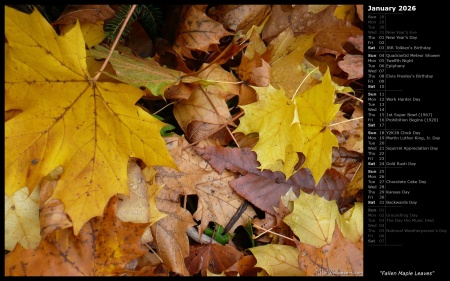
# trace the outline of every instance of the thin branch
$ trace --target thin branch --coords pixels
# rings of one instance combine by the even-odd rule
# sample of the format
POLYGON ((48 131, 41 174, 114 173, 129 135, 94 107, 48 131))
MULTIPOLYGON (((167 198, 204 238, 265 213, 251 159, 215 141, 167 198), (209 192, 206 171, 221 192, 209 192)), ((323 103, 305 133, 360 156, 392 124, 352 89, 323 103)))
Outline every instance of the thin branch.
POLYGON ((335 123, 328 125, 328 127, 334 126, 340 124, 353 121, 358 120, 363 118, 363 116, 359 117, 343 121, 335 123))
POLYGON ((92 80, 94 82, 96 82, 99 78, 104 69, 106 68, 107 64, 109 61, 115 48, 118 43, 121 36, 127 24, 137 5, 132 5, 132 6, 126 17, 120 30, 112 46, 110 51, 103 64, 99 71, 98 71, 96 75, 92 80))
POLYGON ((291 241, 296 241, 293 239, 278 233, 272 231, 264 228, 255 224, 253 226, 258 229, 264 230, 265 231, 264 233, 268 232, 275 235, 282 237, 291 241))

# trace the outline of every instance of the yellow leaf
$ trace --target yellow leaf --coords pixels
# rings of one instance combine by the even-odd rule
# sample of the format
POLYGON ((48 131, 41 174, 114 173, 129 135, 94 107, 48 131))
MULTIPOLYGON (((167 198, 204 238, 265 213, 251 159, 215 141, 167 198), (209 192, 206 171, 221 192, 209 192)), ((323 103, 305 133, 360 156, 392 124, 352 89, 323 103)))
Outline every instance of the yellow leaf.
POLYGON ((356 6, 354 5, 338 5, 335 10, 334 13, 335 17, 339 19, 353 23, 355 22, 356 18, 356 6))
POLYGON ((350 241, 354 243, 358 242, 361 238, 363 234, 363 204, 357 201, 354 206, 343 214, 337 218, 337 223, 344 237, 350 241))
POLYGON ((157 201, 157 197, 164 186, 165 185, 157 185, 155 177, 157 172, 151 167, 145 167, 142 172, 143 172, 146 182, 149 187, 148 196, 148 204, 149 202, 148 214, 150 226, 154 224, 161 219, 168 215, 162 212, 156 207, 157 201))
POLYGON ((167 149, 164 141, 159 133, 164 124, 135 105, 144 92, 125 84, 106 83, 92 83, 87 69, 85 43, 78 23, 63 36, 58 36, 54 30, 36 9, 29 16, 6 6, 5 17, 5 29, 8 42, 5 73, 5 110, 16 109, 23 111, 5 123, 5 150, 6 194, 10 195, 24 186, 34 187, 40 179, 60 164, 64 170, 52 198, 61 200, 65 204, 66 211, 72 220, 75 235, 85 223, 95 216, 101 216, 109 199, 117 193, 128 194, 127 181, 127 164, 129 157, 141 158, 147 166, 159 165, 177 168, 167 149))
MULTIPOLYGON (((81 30, 86 43, 89 49, 97 45, 103 41, 106 35, 103 29, 104 23, 103 19, 94 23, 88 22, 81 22, 80 25, 81 30)), ((75 26, 75 23, 71 24, 59 25, 60 31, 60 35, 63 35, 70 30, 75 26)))
POLYGON ((11 251, 13 250, 17 242, 26 249, 36 248, 39 244, 41 240, 40 231, 39 210, 39 206, 38 202, 39 198, 39 188, 35 188, 31 195, 29 195, 29 191, 27 187, 23 187, 11 196, 5 195, 5 249, 11 251))
POLYGON ((285 245, 268 244, 263 246, 254 247, 249 249, 253 254, 257 260, 255 267, 259 267, 264 269, 269 276, 305 276, 305 272, 299 268, 298 259, 299 251, 297 248, 285 245))
POLYGON ((259 100, 249 105, 241 106, 245 110, 245 115, 240 119, 240 123, 234 132, 240 132, 247 134, 259 132, 259 140, 253 149, 257 154, 258 160, 262 165, 258 168, 282 171, 288 179, 293 173, 294 168, 299 159, 295 152, 301 152, 303 149, 303 134, 299 122, 293 122, 294 119, 295 105, 289 101, 286 97, 283 89, 277 90, 270 85, 267 87, 253 87, 257 92, 259 100))
POLYGON ((335 200, 329 201, 315 194, 311 195, 300 190, 300 195, 298 199, 294 201, 294 208, 293 212, 286 216, 283 220, 286 224, 290 226, 293 232, 299 237, 301 242, 317 247, 321 247, 331 242, 335 226, 335 222, 336 218, 339 214, 335 200))
POLYGON ((306 158, 303 168, 309 168, 317 184, 325 171, 331 167, 332 155, 332 147, 338 147, 338 142, 335 136, 330 130, 328 126, 340 108, 340 104, 334 104, 335 95, 335 91, 328 68, 322 79, 322 83, 314 86, 308 90, 295 97, 295 102, 298 114, 305 138, 305 146, 303 152, 306 158))

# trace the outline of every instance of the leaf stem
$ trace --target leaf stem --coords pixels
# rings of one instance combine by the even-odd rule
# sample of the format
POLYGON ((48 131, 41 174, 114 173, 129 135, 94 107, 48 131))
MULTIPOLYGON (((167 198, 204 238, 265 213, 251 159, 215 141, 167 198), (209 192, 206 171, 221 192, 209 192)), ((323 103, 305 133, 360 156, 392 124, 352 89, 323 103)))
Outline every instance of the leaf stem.
POLYGON ((300 88, 306 80, 313 72, 319 68, 320 67, 316 67, 307 74, 299 85, 294 94, 292 97, 291 101, 293 101, 300 88))
POLYGON ((137 5, 132 5, 132 6, 126 17, 118 34, 110 50, 110 51, 103 64, 99 71, 98 71, 96 75, 92 80, 95 83, 99 78, 101 74, 106 67, 108 62, 110 59, 115 48, 118 43, 121 36, 127 24, 137 5))

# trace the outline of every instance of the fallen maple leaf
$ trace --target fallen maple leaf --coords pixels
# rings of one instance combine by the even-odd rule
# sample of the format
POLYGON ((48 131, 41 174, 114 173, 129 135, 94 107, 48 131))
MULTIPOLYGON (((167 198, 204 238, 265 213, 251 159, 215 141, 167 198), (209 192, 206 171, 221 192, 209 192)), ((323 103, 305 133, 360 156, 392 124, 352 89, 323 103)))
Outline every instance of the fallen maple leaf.
POLYGON ((165 186, 158 195, 157 200, 157 206, 159 210, 167 214, 168 215, 151 226, 152 234, 158 247, 158 251, 159 255, 163 261, 164 266, 168 272, 173 272, 188 277, 189 273, 185 265, 184 260, 189 254, 189 240, 186 232, 189 227, 197 225, 192 218, 192 214, 180 207, 179 200, 180 192, 176 189, 165 186))
POLYGON ((328 68, 319 84, 314 86, 306 91, 295 97, 296 108, 305 139, 305 145, 302 151, 306 158, 302 167, 307 168, 310 170, 316 182, 320 179, 325 171, 331 167, 332 159, 332 147, 337 147, 338 143, 336 137, 330 130, 328 126, 340 108, 340 104, 334 104, 335 96, 335 88, 332 83, 330 74, 328 68))
POLYGON ((270 83, 270 67, 269 63, 264 60, 261 56, 265 53, 267 49, 264 43, 256 30, 253 30, 250 37, 250 42, 247 47, 242 57, 241 62, 237 69, 237 73, 241 80, 246 82, 251 85, 255 86, 264 87, 268 86, 270 83))
POLYGON ((36 9, 32 14, 28 15, 6 6, 5 15, 5 32, 8 43, 6 48, 5 87, 5 110, 15 109, 23 111, 5 123, 5 191, 8 196, 24 186, 28 186, 31 191, 42 178, 60 164, 65 169, 53 194, 53 199, 59 199, 64 203, 67 213, 72 220, 74 233, 78 234, 82 226, 91 218, 101 215, 109 199, 117 193, 128 194, 126 182, 128 157, 140 158, 147 166, 160 165, 176 167, 159 133, 164 124, 134 105, 143 93, 138 89, 125 84, 116 84, 103 82, 93 83, 87 70, 85 43, 78 23, 63 36, 58 36, 54 30, 36 9))
POLYGON ((355 243, 351 242, 344 237, 338 227, 334 227, 334 232, 331 241, 331 243, 320 248, 303 243, 297 241, 297 246, 299 250, 298 263, 300 268, 305 271, 308 276, 363 276, 363 244, 361 239, 355 243))
MULTIPOLYGON (((192 195, 198 195, 198 204, 197 209, 193 216, 193 218, 201 222, 198 228, 200 234, 204 231, 210 222, 215 222, 225 227, 244 202, 244 199, 233 191, 229 186, 229 182, 235 179, 235 174, 229 171, 225 171, 217 172, 191 148, 184 149, 189 143, 182 137, 171 137, 174 142, 169 149, 181 171, 179 172, 162 167, 154 168, 159 172, 156 178, 158 183, 163 183, 172 188, 179 190, 179 194, 192 195)), ((244 225, 257 214, 253 210, 249 205, 229 231, 231 234, 240 225, 244 225)))
POLYGON ((304 136, 299 122, 295 122, 295 104, 289 101, 286 97, 283 89, 277 90, 270 85, 267 87, 253 87, 257 92, 259 100, 252 104, 241 106, 245 111, 245 115, 240 119, 240 123, 234 132, 240 132, 247 134, 258 132, 259 136, 258 143, 251 149, 257 153, 258 160, 261 164, 260 169, 263 170, 268 169, 274 171, 282 171, 288 179, 294 172, 294 167, 298 161, 298 157, 296 153, 303 151, 304 141, 304 136))
POLYGON ((270 12, 270 5, 233 5, 227 4, 225 5, 216 5, 211 7, 208 11, 208 15, 213 19, 219 22, 223 22, 224 27, 230 30, 237 31, 242 30, 245 34, 253 25, 257 25, 261 24, 270 12))
POLYGON ((300 239, 304 243, 319 247, 330 243, 333 235, 336 218, 339 214, 336 203, 334 201, 328 201, 316 195, 310 195, 301 191, 299 198, 294 201, 294 210, 282 220, 290 226, 292 230, 300 239))
POLYGON ((257 260, 255 267, 259 267, 264 269, 268 274, 270 276, 306 276, 305 272, 299 268, 298 263, 298 258, 299 252, 297 248, 289 246, 283 245, 279 245, 270 244, 262 246, 254 247, 249 249, 253 254, 257 260))
POLYGON ((288 181, 281 172, 273 172, 268 170, 262 171, 257 168, 259 164, 256 159, 256 154, 249 148, 236 148, 217 146, 209 146, 204 148, 194 146, 194 150, 208 162, 217 172, 222 173, 224 169, 239 172, 241 176, 229 182, 230 187, 234 189, 237 193, 262 210, 273 215, 276 214, 274 207, 278 207, 281 196, 285 195, 291 187, 296 196, 300 190, 310 193, 314 193, 328 200, 338 200, 342 192, 348 181, 342 174, 332 169, 327 170, 317 185, 308 169, 299 169, 288 181))
POLYGON ((246 114, 240 119, 240 123, 234 132, 241 132, 247 134, 258 132, 259 136, 258 143, 251 149, 256 152, 262 170, 267 169, 274 171, 282 171, 288 178, 292 176, 298 168, 299 162, 298 152, 305 154, 306 160, 301 167, 310 169, 316 183, 320 180, 324 172, 331 167, 332 153, 332 147, 338 147, 336 136, 329 130, 328 125, 339 110, 340 104, 334 104, 335 89, 331 81, 329 70, 327 70, 322 79, 321 83, 296 96, 291 100, 287 99, 283 89, 277 90, 271 86, 265 87, 254 87, 258 94, 259 100, 252 104, 241 106, 246 114))
POLYGON ((225 30, 223 26, 209 17, 205 13, 206 5, 191 5, 187 11, 179 26, 178 32, 173 48, 180 56, 184 56, 193 59, 191 51, 200 50, 198 51, 208 52, 211 45, 219 45, 219 39, 225 36, 233 35, 229 31, 225 30))
POLYGON ((138 224, 121 222, 117 219, 115 214, 118 198, 113 196, 105 210, 105 217, 94 218, 84 225, 76 237, 70 229, 59 230, 47 236, 36 249, 26 250, 18 244, 14 250, 5 256, 5 269, 6 275, 15 276, 97 276, 110 275, 117 269, 123 268, 128 262, 147 253, 141 243, 141 237, 148 224, 138 224))
POLYGON ((223 272, 237 262, 243 255, 242 253, 232 246, 228 245, 212 244, 205 245, 199 245, 191 246, 189 256, 185 260, 188 269, 190 274, 193 275, 201 272, 202 276, 206 276, 206 270, 208 270, 212 273, 219 274, 223 272))

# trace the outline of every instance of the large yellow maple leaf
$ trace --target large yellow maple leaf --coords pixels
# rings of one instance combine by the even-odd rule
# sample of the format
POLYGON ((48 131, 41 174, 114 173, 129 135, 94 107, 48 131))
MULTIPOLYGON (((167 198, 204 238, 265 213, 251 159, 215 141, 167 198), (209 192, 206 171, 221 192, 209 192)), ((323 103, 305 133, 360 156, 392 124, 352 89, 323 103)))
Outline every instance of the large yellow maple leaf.
POLYGON ((90 218, 102 215, 104 208, 111 197, 118 193, 128 195, 127 180, 127 164, 130 156, 142 159, 147 166, 159 165, 177 168, 159 133, 164 124, 134 105, 143 94, 139 89, 125 84, 93 81, 87 69, 85 43, 79 24, 62 36, 58 36, 51 25, 44 19, 36 9, 30 16, 5 6, 5 33, 7 41, 5 52, 5 110, 19 113, 5 123, 5 192, 9 196, 24 186, 32 190, 41 179, 58 165, 63 167, 64 171, 52 197, 60 200, 64 203, 67 214, 71 217, 75 235, 90 218))
POLYGON ((246 114, 240 119, 240 123, 234 132, 241 132, 245 134, 258 133, 260 138, 252 150, 256 152, 261 169, 269 169, 273 171, 282 171, 288 178, 293 175, 299 160, 297 152, 301 152, 307 157, 301 168, 309 168, 316 183, 318 182, 326 170, 331 167, 332 153, 332 146, 338 146, 337 139, 327 127, 340 108, 340 104, 334 104, 335 88, 331 81, 329 69, 324 75, 321 83, 296 96, 291 100, 287 98, 283 88, 277 90, 270 85, 266 87, 253 87, 258 95, 258 101, 249 105, 241 106, 246 114))
POLYGON ((245 115, 240 119, 240 123, 234 132, 240 132, 247 134, 259 132, 259 139, 257 143, 253 148, 256 153, 261 166, 259 168, 263 170, 268 169, 274 171, 282 171, 288 178, 294 173, 294 167, 299 159, 296 153, 303 151, 303 133, 299 123, 294 121, 295 108, 295 104, 286 98, 285 93, 283 89, 277 90, 270 85, 266 87, 253 87, 256 91, 258 95, 258 101, 249 105, 241 106, 245 110, 245 115))
POLYGON ((295 102, 299 118, 305 138, 305 145, 302 151, 306 158, 302 167, 310 170, 316 182, 320 179, 325 171, 331 167, 332 159, 332 147, 338 147, 338 140, 328 127, 328 126, 339 110, 341 104, 334 104, 335 96, 335 88, 332 82, 329 70, 328 68, 320 84, 316 85, 295 97, 295 102))

